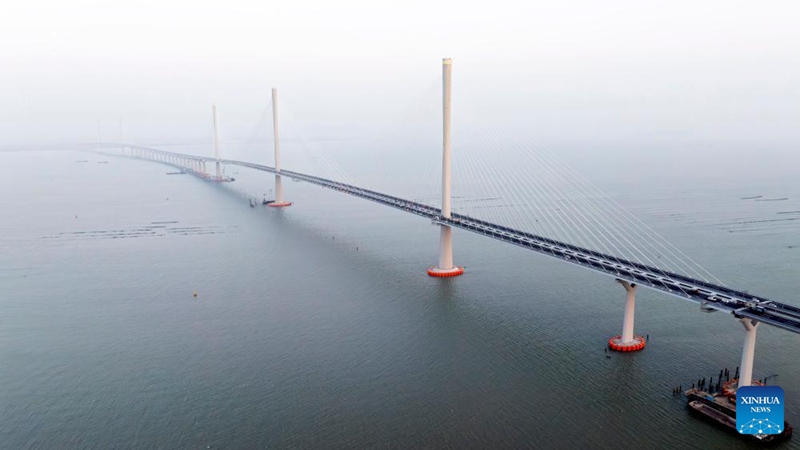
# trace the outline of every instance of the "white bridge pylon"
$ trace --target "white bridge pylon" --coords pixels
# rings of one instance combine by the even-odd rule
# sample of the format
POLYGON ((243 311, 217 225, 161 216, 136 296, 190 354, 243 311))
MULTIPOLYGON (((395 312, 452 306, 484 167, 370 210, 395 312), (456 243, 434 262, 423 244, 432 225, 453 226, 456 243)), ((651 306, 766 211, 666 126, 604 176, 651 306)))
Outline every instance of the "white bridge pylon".
POLYGON ((283 188, 281 175, 280 150, 278 116, 278 109, 277 104, 278 96, 276 88, 272 88, 272 104, 273 118, 274 140, 274 147, 275 189, 275 198, 273 202, 269 203, 269 207, 284 207, 291 206, 292 202, 285 202, 283 195, 283 188))
MULTIPOLYGON (((218 127, 217 116, 217 108, 215 102, 212 106, 213 126, 214 148, 215 174, 214 176, 205 175, 207 179, 217 182, 228 182, 235 181, 235 179, 224 175, 222 171, 219 147, 218 127)), ((205 173, 205 168, 203 163, 199 168, 194 170, 201 170, 202 173, 205 173)))
MULTIPOLYGON (((446 219, 451 219, 451 92, 452 62, 451 58, 444 58, 442 67, 443 83, 443 148, 442 171, 442 199, 441 218, 446 219)), ((430 267, 426 272, 432 277, 451 277, 461 275, 464 271, 463 267, 454 266, 453 259, 452 227, 443 223, 439 223, 440 229, 440 249, 438 266, 430 267)))
POLYGON ((214 148, 216 164, 215 167, 215 175, 217 180, 221 179, 221 166, 219 153, 218 138, 217 113, 216 104, 212 104, 213 123, 214 141, 214 148))

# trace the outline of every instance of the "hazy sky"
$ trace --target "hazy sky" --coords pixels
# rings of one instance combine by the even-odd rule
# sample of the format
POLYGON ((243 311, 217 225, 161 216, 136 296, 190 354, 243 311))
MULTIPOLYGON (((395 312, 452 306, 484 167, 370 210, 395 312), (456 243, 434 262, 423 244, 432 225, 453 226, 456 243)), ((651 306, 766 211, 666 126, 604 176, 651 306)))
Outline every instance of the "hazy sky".
POLYGON ((281 89, 281 102, 313 137, 353 138, 383 129, 428 91, 436 108, 441 57, 454 57, 456 133, 467 127, 496 126, 531 136, 551 146, 635 147, 717 142, 795 148, 800 141, 800 25, 800 3, 794 1, 494 1, 304 1, 67 1, 9 0, 0 7, 0 130, 3 147, 56 142, 95 141, 97 118, 101 118, 105 140, 118 139, 117 119, 122 116, 129 141, 210 140, 210 103, 218 102, 225 139, 247 138, 265 108, 272 85, 281 89))

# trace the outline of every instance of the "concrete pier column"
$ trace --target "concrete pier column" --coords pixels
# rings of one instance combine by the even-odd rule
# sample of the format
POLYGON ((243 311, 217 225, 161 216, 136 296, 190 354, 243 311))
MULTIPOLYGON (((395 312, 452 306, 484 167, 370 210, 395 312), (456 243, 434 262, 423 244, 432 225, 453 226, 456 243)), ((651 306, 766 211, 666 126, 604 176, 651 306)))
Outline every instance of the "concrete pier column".
POLYGON ((740 375, 737 390, 739 387, 750 386, 752 383, 752 376, 754 361, 754 356, 756 336, 757 327, 759 322, 753 319, 747 318, 741 318, 741 321, 745 329, 743 350, 740 368, 740 375))
POLYGON ((630 352, 642 350, 646 344, 646 337, 634 335, 635 297, 635 293, 637 285, 621 279, 615 279, 626 291, 626 302, 624 314, 622 334, 609 339, 608 345, 612 350, 624 352, 630 352))
MULTIPOLYGON (((451 58, 444 58, 442 64, 443 92, 443 147, 442 170, 442 199, 441 218, 446 219, 451 219, 451 96, 452 62, 451 58)), ((440 242, 438 266, 429 268, 428 275, 436 277, 451 277, 463 274, 463 268, 454 266, 453 257, 452 228, 448 225, 440 224, 440 242)))
POLYGON ((440 254, 437 268, 443 270, 451 270, 454 268, 453 261, 452 228, 448 226, 440 226, 440 254))
POLYGON ((633 342, 634 332, 635 297, 636 284, 632 284, 622 280, 616 280, 626 289, 626 302, 623 325, 622 336, 622 343, 626 343, 633 342))

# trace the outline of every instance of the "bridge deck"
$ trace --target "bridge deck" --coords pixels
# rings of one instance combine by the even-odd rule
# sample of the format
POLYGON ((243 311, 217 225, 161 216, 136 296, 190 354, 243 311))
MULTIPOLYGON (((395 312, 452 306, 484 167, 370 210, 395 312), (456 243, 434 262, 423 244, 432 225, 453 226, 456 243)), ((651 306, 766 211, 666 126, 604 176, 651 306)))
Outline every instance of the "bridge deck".
MULTIPOLYGON (((435 223, 450 226, 486 236, 521 247, 616 278, 639 284, 665 293, 702 304, 711 309, 728 312, 738 317, 745 317, 800 334, 800 308, 789 304, 781 303, 740 291, 598 252, 460 214, 452 214, 452 218, 442 218, 440 209, 409 200, 335 181, 287 170, 281 170, 280 175, 289 177, 365 199, 430 219, 435 223)), ((221 160, 223 164, 236 165, 276 174, 274 167, 233 160, 221 160)), ((186 155, 141 147, 135 147, 163 154, 187 157, 212 162, 216 159, 186 155)))

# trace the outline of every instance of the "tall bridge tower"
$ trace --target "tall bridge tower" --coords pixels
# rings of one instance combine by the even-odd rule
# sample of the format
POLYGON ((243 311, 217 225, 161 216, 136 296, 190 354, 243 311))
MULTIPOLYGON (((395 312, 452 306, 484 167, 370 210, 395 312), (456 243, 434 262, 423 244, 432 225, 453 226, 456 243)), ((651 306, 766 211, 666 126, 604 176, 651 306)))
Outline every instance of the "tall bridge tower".
POLYGON ((215 173, 216 180, 221 180, 221 166, 219 153, 218 138, 217 112, 216 104, 212 104, 214 140, 214 147, 216 164, 215 165, 216 168, 215 173))
POLYGON ((273 117, 274 139, 274 157, 275 179, 275 197, 274 202, 270 203, 269 206, 274 207, 286 207, 293 204, 290 202, 284 202, 282 180, 280 173, 281 171, 280 156, 279 129, 278 122, 278 105, 277 107, 278 96, 276 88, 272 88, 272 103, 273 117))
MULTIPOLYGON (((451 58, 444 58, 442 70, 443 80, 443 142, 442 177, 442 198, 441 219, 451 219, 451 94, 452 62, 451 58)), ((430 267, 427 272, 430 276, 439 277, 451 277, 461 275, 464 271, 463 267, 454 266, 453 259, 452 228, 446 224, 439 221, 440 231, 440 250, 438 266, 430 267)))

